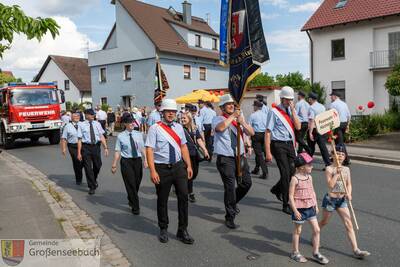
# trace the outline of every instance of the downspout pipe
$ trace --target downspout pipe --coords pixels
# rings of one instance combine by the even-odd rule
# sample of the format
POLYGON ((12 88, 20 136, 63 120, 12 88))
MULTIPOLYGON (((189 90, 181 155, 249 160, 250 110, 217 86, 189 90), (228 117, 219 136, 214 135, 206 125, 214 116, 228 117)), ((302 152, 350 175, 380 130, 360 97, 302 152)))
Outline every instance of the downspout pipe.
POLYGON ((311 84, 315 83, 314 82, 314 50, 314 44, 310 34, 310 32, 308 29, 306 32, 309 38, 310 42, 310 76, 311 84))

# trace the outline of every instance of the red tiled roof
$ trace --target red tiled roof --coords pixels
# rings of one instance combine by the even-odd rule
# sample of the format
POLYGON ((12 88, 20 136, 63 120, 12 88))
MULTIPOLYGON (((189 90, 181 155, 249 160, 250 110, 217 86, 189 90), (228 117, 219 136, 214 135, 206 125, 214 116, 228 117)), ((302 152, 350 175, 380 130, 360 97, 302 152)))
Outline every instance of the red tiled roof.
POLYGON ((346 5, 342 8, 335 8, 339 0, 325 0, 303 27, 302 31, 310 30, 352 22, 354 22, 376 18, 400 14, 400 0, 348 0, 346 5))
POLYGON ((83 58, 67 57, 63 56, 49 55, 38 74, 35 78, 33 82, 38 82, 50 61, 53 60, 56 64, 65 74, 77 88, 81 92, 91 92, 91 79, 90 70, 88 66, 88 60, 83 58))
POLYGON ((11 72, 13 71, 4 71, 0 70, 0 72, 7 76, 14 77, 13 73, 11 72))
MULTIPOLYGON (((220 59, 217 51, 214 52, 191 48, 188 45, 179 35, 170 24, 171 23, 195 31, 219 37, 214 31, 202 18, 192 17, 192 25, 185 24, 181 19, 176 19, 169 13, 167 9, 155 6, 135 0, 118 0, 134 20, 141 28, 155 45, 159 51, 163 52, 180 54, 216 60, 220 59)), ((181 13, 177 13, 179 18, 181 17, 181 13)))

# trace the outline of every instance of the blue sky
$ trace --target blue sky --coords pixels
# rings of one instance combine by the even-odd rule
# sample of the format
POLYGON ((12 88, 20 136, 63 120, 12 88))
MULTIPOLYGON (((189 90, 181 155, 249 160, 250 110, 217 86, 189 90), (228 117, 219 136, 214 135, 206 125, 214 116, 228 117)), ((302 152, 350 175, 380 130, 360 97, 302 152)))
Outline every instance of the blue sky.
MULTIPOLYGON (((63 28, 62 36, 55 41, 49 38, 40 43, 28 42, 23 38, 17 38, 12 49, 0 63, 0 67, 4 69, 10 69, 18 76, 28 80, 35 75, 46 58, 46 54, 63 54, 73 56, 84 56, 87 52, 87 42, 90 50, 98 50, 104 42, 115 20, 115 13, 114 6, 110 4, 110 0, 88 0, 84 1, 76 0, 54 0, 50 1, 32 0, 3 0, 4 4, 19 4, 29 16, 50 16, 55 18, 63 28), (34 54, 25 51, 37 50, 34 54)), ((301 71, 308 78, 309 72, 308 39, 305 33, 300 32, 301 28, 319 5, 320 0, 259 0, 263 21, 263 25, 271 59, 269 63, 263 67, 263 71, 273 74, 301 71)), ((215 31, 219 31, 220 0, 189 0, 192 4, 192 14, 205 19, 209 12, 210 18, 210 24, 215 31)), ((144 2, 168 8, 170 5, 180 12, 182 0, 146 0, 144 2)))

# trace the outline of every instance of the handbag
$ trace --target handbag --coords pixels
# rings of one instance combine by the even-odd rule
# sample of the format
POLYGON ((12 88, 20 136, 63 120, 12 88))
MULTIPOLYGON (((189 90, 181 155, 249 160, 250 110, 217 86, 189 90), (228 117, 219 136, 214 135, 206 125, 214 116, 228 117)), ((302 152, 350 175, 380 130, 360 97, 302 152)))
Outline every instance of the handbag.
POLYGON ((201 162, 206 160, 205 155, 201 148, 198 146, 197 142, 195 142, 190 134, 185 127, 184 130, 186 132, 187 136, 189 136, 190 139, 194 145, 197 153, 198 161, 201 162))

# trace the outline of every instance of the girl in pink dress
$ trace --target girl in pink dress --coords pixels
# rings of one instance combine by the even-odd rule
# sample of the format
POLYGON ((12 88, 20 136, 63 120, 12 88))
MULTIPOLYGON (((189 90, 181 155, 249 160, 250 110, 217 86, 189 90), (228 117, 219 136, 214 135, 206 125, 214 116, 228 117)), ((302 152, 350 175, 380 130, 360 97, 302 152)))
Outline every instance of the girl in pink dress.
POLYGON ((295 261, 301 263, 307 262, 307 259, 299 252, 299 241, 303 223, 308 220, 312 228, 313 260, 314 260, 321 264, 326 264, 330 261, 319 252, 320 238, 320 230, 316 216, 319 211, 317 206, 316 195, 314 189, 311 175, 312 169, 312 157, 306 153, 301 153, 296 157, 295 162, 296 172, 291 179, 289 190, 289 203, 293 212, 292 215, 292 220, 294 224, 294 229, 292 239, 292 246, 293 250, 290 257, 295 261))

